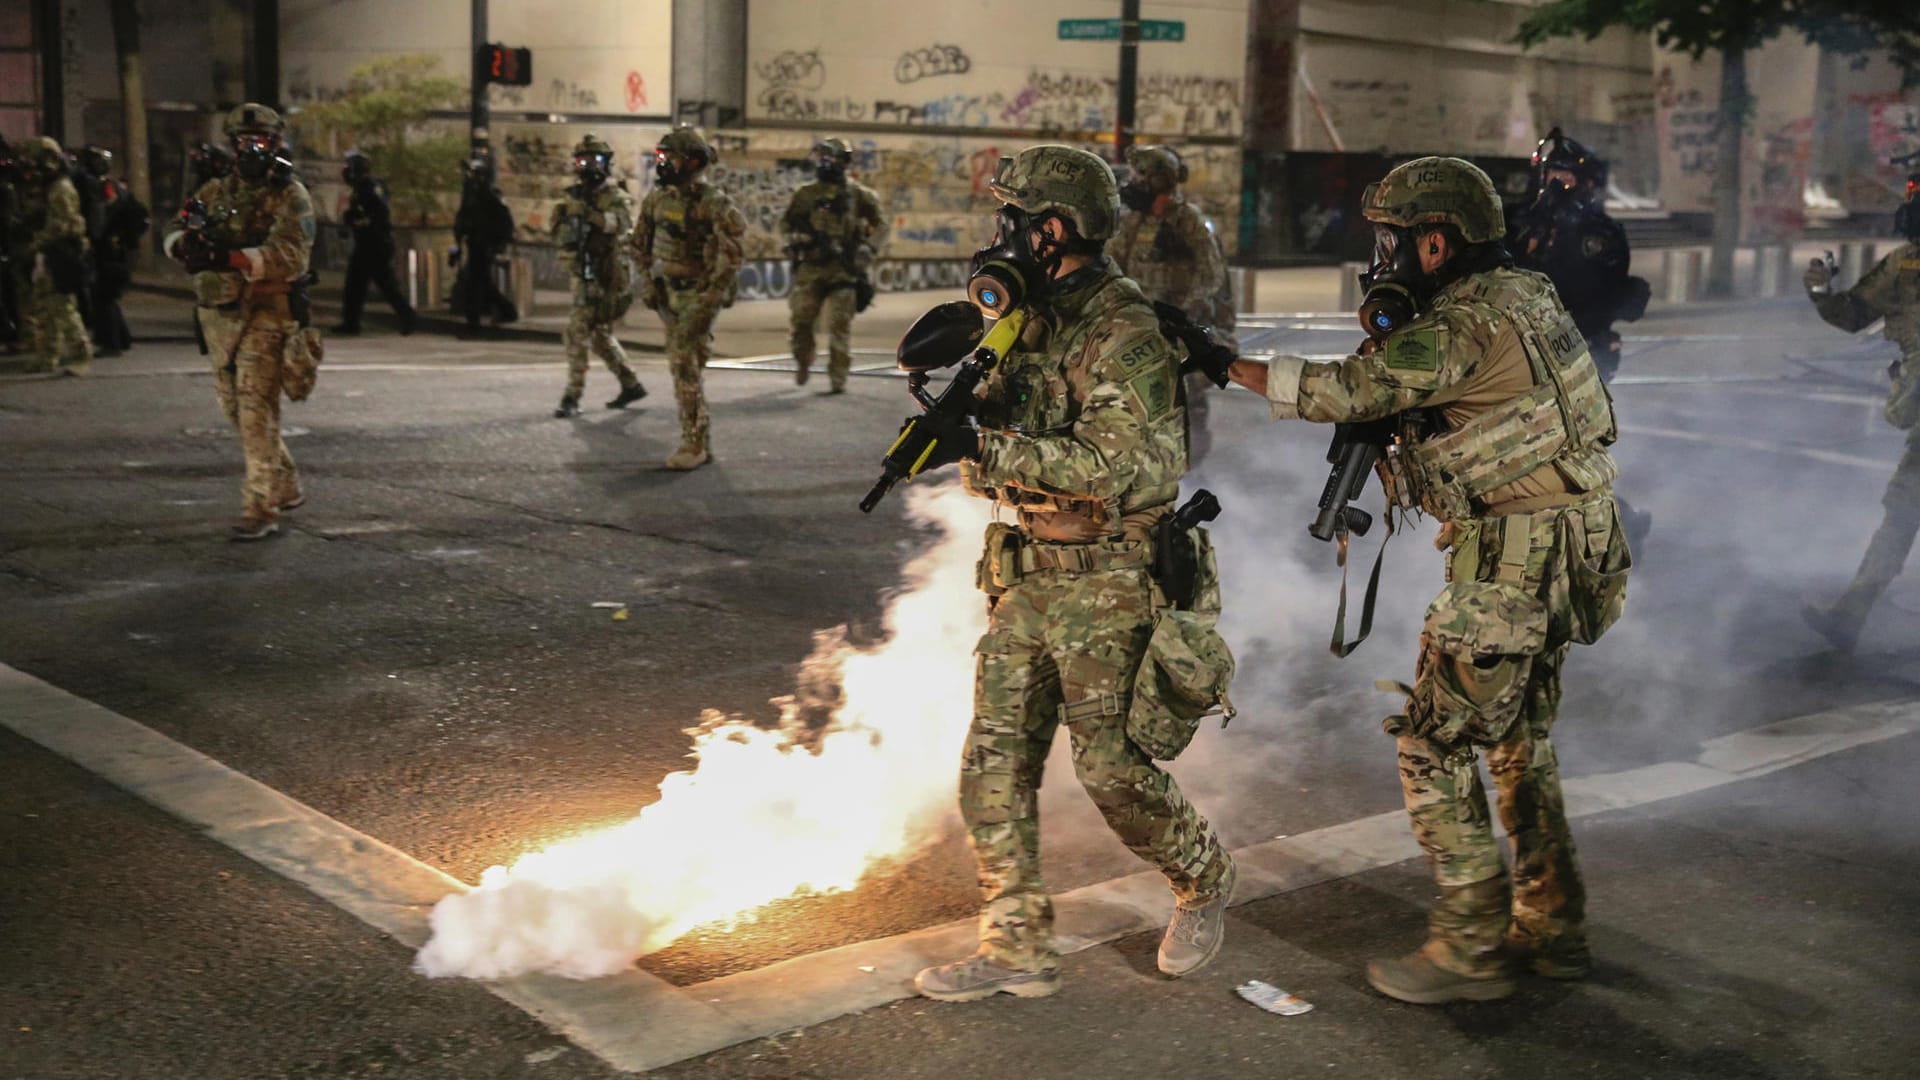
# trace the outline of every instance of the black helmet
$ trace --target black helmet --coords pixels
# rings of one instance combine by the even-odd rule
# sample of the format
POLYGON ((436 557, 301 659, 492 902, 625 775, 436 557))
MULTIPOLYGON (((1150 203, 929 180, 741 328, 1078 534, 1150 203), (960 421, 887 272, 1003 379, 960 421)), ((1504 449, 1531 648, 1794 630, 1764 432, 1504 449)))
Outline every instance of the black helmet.
POLYGON ((1576 178, 1575 193, 1591 193, 1604 185, 1607 172, 1607 163, 1582 144, 1568 137, 1556 125, 1538 144, 1531 160, 1537 192, 1546 195, 1549 187, 1548 174, 1557 171, 1567 171, 1576 178))
POLYGON ((350 184, 355 183, 372 175, 372 164, 370 159, 362 150, 350 149, 344 154, 344 167, 342 171, 342 179, 350 184))
POLYGON ((90 144, 83 148, 79 155, 81 168, 89 175, 102 179, 107 178, 111 171, 113 154, 108 149, 90 144))

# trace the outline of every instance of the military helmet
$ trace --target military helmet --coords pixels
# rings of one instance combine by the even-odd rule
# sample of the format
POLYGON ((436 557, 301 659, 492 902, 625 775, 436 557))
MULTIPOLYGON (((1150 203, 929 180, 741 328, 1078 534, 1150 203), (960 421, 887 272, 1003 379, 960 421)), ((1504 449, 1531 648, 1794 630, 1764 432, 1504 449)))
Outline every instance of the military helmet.
POLYGON ((662 137, 657 146, 659 152, 677 154, 709 165, 717 161, 717 153, 699 130, 691 125, 680 125, 662 137))
POLYGON ((68 164, 65 153, 57 140, 49 136, 40 136, 28 142, 21 157, 26 162, 38 169, 59 173, 67 171, 68 164))
POLYGON ((1149 184, 1155 191, 1170 192, 1187 179, 1188 173, 1186 166, 1177 153, 1169 147, 1157 145, 1135 146, 1127 148, 1126 158, 1133 171, 1149 184))
POLYGON ((1361 210, 1368 221, 1409 228, 1433 224, 1454 225, 1468 244, 1499 241, 1506 233, 1503 207, 1490 178, 1480 168, 1460 158, 1431 156, 1408 161, 1392 169, 1382 180, 1365 188, 1361 210))
POLYGON ((850 162, 852 158, 851 147, 843 140, 836 137, 830 137, 817 141, 810 151, 815 158, 829 157, 835 161, 844 164, 850 162))
POLYGON ((592 133, 585 133, 573 150, 574 156, 593 155, 603 157, 610 160, 614 153, 612 146, 605 140, 596 134, 592 133))
POLYGON ((989 187, 994 197, 1035 217, 1051 211, 1070 221, 1083 239, 1102 242, 1115 234, 1120 213, 1118 188, 1112 169, 1105 160, 1085 150, 1063 145, 1048 144, 1031 147, 1012 158, 1002 158, 989 187))
POLYGON ((1583 183, 1598 182, 1606 173, 1606 163, 1584 145, 1564 135, 1561 128, 1555 125, 1537 145, 1531 160, 1537 182, 1544 188, 1546 172, 1561 170, 1570 172, 1583 183))
POLYGON ((256 103, 247 103, 236 107, 227 114, 224 131, 229 136, 246 133, 280 135, 284 130, 284 123, 278 112, 267 106, 256 103))

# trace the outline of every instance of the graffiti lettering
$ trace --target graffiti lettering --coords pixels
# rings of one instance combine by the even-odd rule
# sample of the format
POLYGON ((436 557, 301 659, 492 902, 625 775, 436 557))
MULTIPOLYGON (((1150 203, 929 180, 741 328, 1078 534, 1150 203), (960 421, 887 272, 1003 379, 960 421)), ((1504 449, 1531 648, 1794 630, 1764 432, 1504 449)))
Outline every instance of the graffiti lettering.
POLYGON ((818 48, 801 52, 789 50, 781 53, 767 61, 755 65, 755 70, 770 86, 808 90, 818 90, 824 85, 826 70, 818 48))
POLYGON ((894 76, 899 84, 909 84, 926 78, 964 74, 971 70, 971 59, 956 45, 935 45, 902 53, 895 65, 894 76))

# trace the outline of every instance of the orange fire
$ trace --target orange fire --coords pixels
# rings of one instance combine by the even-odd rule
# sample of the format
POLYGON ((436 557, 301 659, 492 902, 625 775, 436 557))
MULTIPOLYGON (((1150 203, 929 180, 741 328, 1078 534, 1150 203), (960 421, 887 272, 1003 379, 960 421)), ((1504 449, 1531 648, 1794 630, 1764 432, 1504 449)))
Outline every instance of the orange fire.
POLYGON ((415 963, 427 975, 501 978, 534 971, 586 978, 616 973, 699 925, 737 918, 781 897, 850 889, 875 862, 910 855, 935 838, 955 810, 956 775, 970 712, 973 645, 985 628, 984 608, 972 579, 987 508, 951 485, 907 490, 909 514, 942 530, 940 541, 905 567, 906 588, 888 604, 883 643, 865 649, 847 645, 842 628, 816 635, 816 650, 803 666, 803 688, 839 686, 841 698, 824 730, 809 730, 799 697, 783 698, 781 727, 767 730, 708 711, 694 739, 695 767, 662 780, 659 799, 627 823, 562 842, 485 872, 476 888, 444 897, 432 910, 432 936, 415 963))

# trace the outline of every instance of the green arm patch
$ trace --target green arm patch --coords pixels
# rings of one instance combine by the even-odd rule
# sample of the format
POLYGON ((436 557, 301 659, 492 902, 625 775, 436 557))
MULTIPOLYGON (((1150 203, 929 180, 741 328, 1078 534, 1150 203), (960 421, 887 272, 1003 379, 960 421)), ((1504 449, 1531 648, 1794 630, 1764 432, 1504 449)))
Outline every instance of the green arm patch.
POLYGON ((1151 425, 1169 413, 1174 403, 1174 381, 1169 370, 1163 369, 1147 371, 1133 377, 1126 385, 1140 405, 1145 421, 1151 425))
POLYGON ((1385 364, 1390 369, 1433 372, 1439 369, 1441 357, 1441 330, 1431 327, 1402 332, 1392 337, 1387 343, 1385 351, 1385 364))

